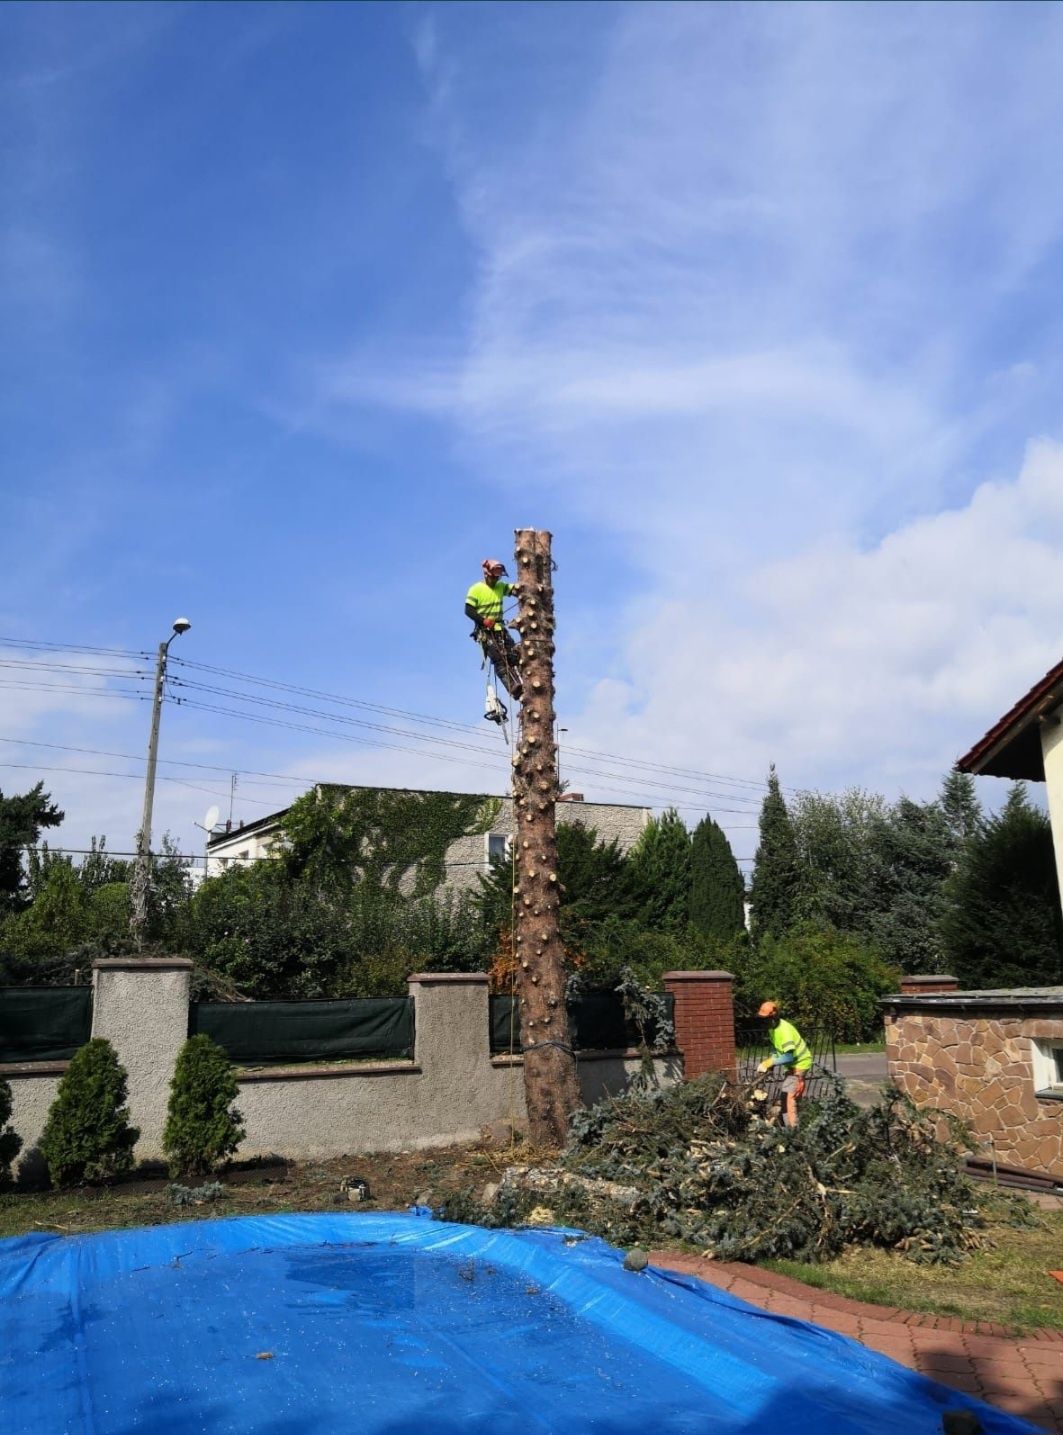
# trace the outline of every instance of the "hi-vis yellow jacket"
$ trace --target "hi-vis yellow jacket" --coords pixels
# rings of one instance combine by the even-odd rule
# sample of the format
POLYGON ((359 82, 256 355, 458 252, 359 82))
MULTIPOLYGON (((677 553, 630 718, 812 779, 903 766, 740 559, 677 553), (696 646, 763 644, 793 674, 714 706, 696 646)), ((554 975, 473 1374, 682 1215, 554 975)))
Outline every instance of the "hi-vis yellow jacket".
POLYGON ((473 608, 481 621, 486 618, 494 619, 496 623, 500 623, 502 619, 504 599, 512 593, 515 585, 500 579, 496 584, 490 585, 484 581, 475 582, 468 591, 466 598, 466 606, 473 608))

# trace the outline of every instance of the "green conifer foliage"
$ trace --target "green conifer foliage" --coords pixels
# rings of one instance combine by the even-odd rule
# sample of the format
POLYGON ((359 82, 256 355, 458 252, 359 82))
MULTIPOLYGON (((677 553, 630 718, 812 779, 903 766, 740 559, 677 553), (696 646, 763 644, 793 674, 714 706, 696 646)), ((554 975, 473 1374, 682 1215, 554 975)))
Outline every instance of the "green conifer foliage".
POLYGON ((131 1169, 133 1149, 140 1132, 128 1123, 127 1076, 110 1041, 95 1037, 78 1050, 61 1080, 39 1144, 53 1184, 62 1187, 85 1181, 102 1181, 131 1169))
POLYGON ((1063 923, 1049 817, 1030 803, 1023 784, 1014 784, 1001 812, 981 825, 969 841, 948 890, 949 901, 942 928, 949 968, 967 989, 1063 984, 1063 923))
POLYGON ((957 853, 975 835, 983 821, 982 808, 976 794, 974 778, 969 774, 953 769, 943 779, 938 802, 945 816, 957 853))
POLYGON ((690 919, 695 928, 715 944, 726 945, 744 929, 744 882, 727 838, 721 827, 707 815, 695 828, 691 841, 690 919))
POLYGON ((11 1174, 11 1165, 22 1146, 22 1140, 8 1124, 12 1109, 12 1098, 10 1084, 0 1077, 0 1189, 9 1181, 11 1174))
POLYGON ((222 1048, 207 1035, 201 1033, 187 1040, 179 1052, 171 1085, 163 1144, 172 1177, 202 1176, 211 1173, 235 1152, 245 1133, 240 1114, 233 1106, 238 1094, 237 1082, 230 1062, 222 1048))
POLYGON ((660 818, 651 820, 629 855, 629 867, 643 923, 653 931, 679 931, 686 928, 689 918, 691 871, 691 838, 688 830, 674 809, 667 809, 660 818))
POLYGON ((752 927, 754 938, 768 935, 781 937, 795 922, 799 914, 801 880, 797 846, 791 818, 782 794, 776 770, 773 763, 769 769, 768 792, 763 801, 759 822, 759 844, 755 857, 754 872, 750 895, 752 927))

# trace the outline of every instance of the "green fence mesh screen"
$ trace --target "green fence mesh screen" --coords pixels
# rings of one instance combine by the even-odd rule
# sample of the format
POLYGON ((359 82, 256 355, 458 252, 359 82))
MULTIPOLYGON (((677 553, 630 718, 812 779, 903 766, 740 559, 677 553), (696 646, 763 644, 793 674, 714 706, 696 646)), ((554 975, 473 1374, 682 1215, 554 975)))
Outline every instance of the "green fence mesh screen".
POLYGON ((222 1047, 234 1063, 249 1066, 365 1058, 399 1058, 413 1055, 413 1001, 409 998, 337 1000, 273 1001, 246 1003, 195 1002, 190 1006, 189 1035, 206 1033, 222 1047))
MULTIPOLYGON (((626 1018, 621 998, 614 991, 587 992, 570 1003, 569 1012, 576 1049, 593 1050, 622 1049, 639 1045, 638 1028, 626 1018)), ((520 1019, 510 996, 491 996, 490 1000, 491 1052, 496 1054, 521 1051, 520 1019)), ((673 1020, 674 999, 669 993, 665 998, 669 1019, 673 1020)), ((652 1042, 656 1033, 651 1022, 647 1027, 647 1039, 652 1042)))
POLYGON ((88 985, 75 987, 32 987, 0 988, 0 1063, 69 1060, 90 1037, 92 1016, 92 988, 88 985))

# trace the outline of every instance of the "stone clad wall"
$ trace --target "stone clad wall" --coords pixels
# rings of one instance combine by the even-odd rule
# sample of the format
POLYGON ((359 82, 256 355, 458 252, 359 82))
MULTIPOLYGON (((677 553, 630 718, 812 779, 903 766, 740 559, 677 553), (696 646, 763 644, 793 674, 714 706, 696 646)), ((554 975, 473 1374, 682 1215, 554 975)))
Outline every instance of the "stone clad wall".
POLYGON ((975 1002, 965 1008, 959 993, 944 1005, 942 998, 889 999, 885 1021, 888 1067, 891 1080, 919 1106, 934 1106, 966 1121, 987 1155, 991 1149, 1000 1163, 1054 1175, 1063 1175, 1063 1100, 1037 1096, 1033 1068, 1033 1040, 1049 1038, 1063 1039, 1063 1009, 1041 1013, 975 1002))

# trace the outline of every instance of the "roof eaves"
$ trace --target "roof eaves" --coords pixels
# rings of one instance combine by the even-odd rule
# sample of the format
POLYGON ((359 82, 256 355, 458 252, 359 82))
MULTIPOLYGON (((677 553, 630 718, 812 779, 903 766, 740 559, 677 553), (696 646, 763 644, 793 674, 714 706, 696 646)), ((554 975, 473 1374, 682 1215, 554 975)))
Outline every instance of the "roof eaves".
POLYGON ((989 730, 955 765, 959 770, 977 775, 1011 742, 1027 727, 1063 699, 1063 660, 1061 660, 993 725, 989 730))

